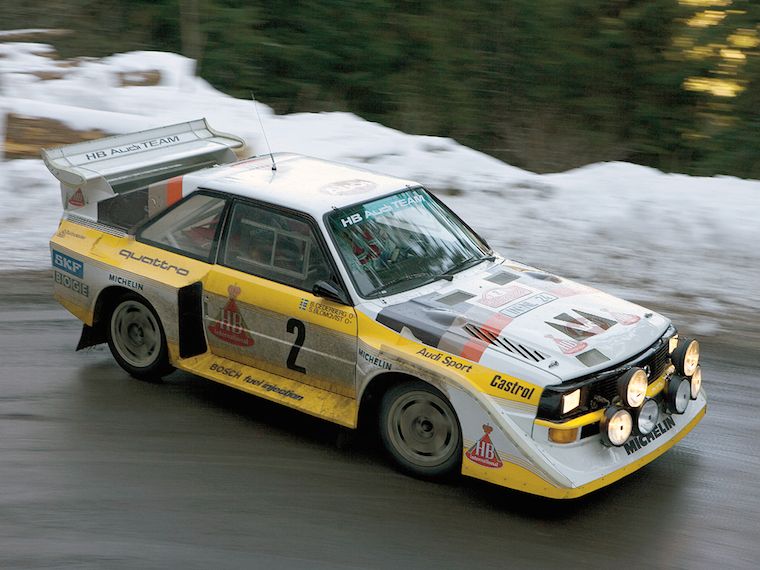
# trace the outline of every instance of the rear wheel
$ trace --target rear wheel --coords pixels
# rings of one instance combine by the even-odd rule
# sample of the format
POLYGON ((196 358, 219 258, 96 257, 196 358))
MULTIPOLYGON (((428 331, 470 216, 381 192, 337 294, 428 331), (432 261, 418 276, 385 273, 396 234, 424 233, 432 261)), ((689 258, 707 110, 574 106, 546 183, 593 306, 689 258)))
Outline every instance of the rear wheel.
POLYGON ((174 370, 169 362, 167 345, 164 332, 156 312, 144 298, 132 293, 127 293, 118 299, 110 313, 108 325, 108 341, 109 347, 117 363, 132 376, 142 379, 159 379, 174 370))
POLYGON ((397 385, 384 394, 381 401, 379 419, 379 430, 384 446, 395 462, 405 471, 415 476, 427 478, 442 477, 454 473, 461 460, 462 440, 460 427, 453 408, 444 395, 430 385, 417 381, 397 385))

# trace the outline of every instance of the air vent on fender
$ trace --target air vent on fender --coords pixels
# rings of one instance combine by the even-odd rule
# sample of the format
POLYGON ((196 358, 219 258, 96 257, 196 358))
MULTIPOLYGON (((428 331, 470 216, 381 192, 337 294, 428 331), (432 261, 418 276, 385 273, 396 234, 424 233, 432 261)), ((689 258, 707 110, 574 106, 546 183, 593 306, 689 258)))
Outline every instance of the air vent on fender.
POLYGON ((502 336, 497 335, 485 328, 469 323, 463 327, 466 332, 476 338, 491 345, 496 346, 515 356, 531 362, 540 362, 548 358, 548 356, 534 349, 527 347, 523 344, 512 341, 502 336))

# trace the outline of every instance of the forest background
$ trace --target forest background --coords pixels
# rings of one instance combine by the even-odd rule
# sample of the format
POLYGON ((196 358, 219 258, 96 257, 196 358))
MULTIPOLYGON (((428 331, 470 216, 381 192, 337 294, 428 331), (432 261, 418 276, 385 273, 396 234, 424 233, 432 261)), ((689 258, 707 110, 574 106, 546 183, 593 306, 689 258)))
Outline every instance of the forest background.
POLYGON ((18 3, 0 2, 0 28, 58 28, 71 31, 49 40, 63 57, 98 56, 133 50, 161 50, 181 53, 197 61, 196 73, 217 88, 236 97, 249 97, 251 92, 279 113, 345 110, 409 133, 447 136, 516 166, 539 172, 556 172, 598 161, 623 160, 671 171, 702 175, 726 174, 760 179, 757 142, 760 131, 760 2, 748 0, 366 0, 300 1, 262 0, 28 0, 18 3))

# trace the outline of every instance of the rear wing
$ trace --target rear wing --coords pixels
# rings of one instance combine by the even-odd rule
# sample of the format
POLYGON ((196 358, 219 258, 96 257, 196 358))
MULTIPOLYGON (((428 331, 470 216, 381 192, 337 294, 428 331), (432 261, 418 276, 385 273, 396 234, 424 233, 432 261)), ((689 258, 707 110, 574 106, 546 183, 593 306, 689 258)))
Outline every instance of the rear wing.
MULTIPOLYGON (((146 204, 168 205, 166 192, 176 190, 176 184, 156 184, 206 167, 233 162, 238 159, 232 149, 242 147, 245 141, 237 136, 214 131, 204 119, 94 140, 41 151, 43 161, 52 174, 60 181, 64 210, 77 210, 75 214, 109 223, 108 220, 101 220, 100 203, 137 190, 144 190, 146 204)), ((124 227, 133 225, 139 220, 133 219, 117 225, 124 227)), ((132 196, 130 203, 143 203, 141 198, 132 196)), ((140 218, 153 214, 146 210, 140 218)))

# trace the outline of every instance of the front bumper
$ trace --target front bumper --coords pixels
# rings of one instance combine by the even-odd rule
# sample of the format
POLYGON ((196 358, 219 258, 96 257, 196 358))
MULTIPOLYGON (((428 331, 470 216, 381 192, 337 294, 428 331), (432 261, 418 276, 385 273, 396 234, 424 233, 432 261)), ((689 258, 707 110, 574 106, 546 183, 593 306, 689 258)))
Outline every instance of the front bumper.
POLYGON ((463 474, 485 480, 503 486, 551 498, 576 498, 615 482, 651 462, 672 447, 694 428, 706 413, 707 399, 703 388, 696 400, 691 401, 684 414, 661 416, 656 429, 647 436, 631 436, 623 447, 608 447, 603 444, 600 435, 589 436, 571 444, 555 444, 539 434, 525 434, 525 438, 507 435, 516 433, 514 427, 504 413, 499 419, 502 429, 493 431, 489 436, 503 464, 497 469, 475 463, 467 458, 466 453, 463 459, 463 474))

